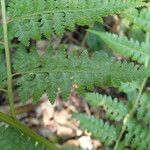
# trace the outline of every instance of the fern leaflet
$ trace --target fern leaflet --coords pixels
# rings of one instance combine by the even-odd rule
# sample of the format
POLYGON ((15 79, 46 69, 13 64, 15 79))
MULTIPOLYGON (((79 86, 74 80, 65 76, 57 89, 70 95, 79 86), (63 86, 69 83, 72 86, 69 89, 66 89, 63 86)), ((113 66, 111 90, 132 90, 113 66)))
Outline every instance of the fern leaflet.
POLYGON ((150 10, 149 8, 145 8, 141 10, 139 14, 138 10, 134 9, 129 10, 131 11, 128 10, 128 12, 124 13, 126 18, 130 21, 138 26, 145 31, 150 32, 150 27, 149 29, 150 25, 150 10))
POLYGON ((18 37, 21 42, 27 46, 29 45, 29 39, 31 38, 36 39, 40 39, 41 35, 41 34, 48 38, 50 38, 53 33, 55 33, 59 35, 63 35, 65 29, 72 30, 70 31, 74 30, 75 25, 91 25, 95 22, 97 22, 102 21, 102 17, 110 15, 115 13, 119 13, 129 8, 133 8, 142 6, 146 4, 141 1, 137 0, 101 0, 46 0, 13 0, 9 3, 8 14, 10 20, 7 22, 11 22, 10 29, 10 33, 15 35, 15 37, 18 37))
POLYGON ((63 95, 61 96, 67 97, 70 89, 73 85, 77 85, 77 90, 81 93, 85 92, 85 87, 90 90, 93 90, 94 85, 101 86, 101 85, 106 86, 114 86, 118 87, 122 82, 130 82, 136 80, 142 79, 148 76, 148 71, 143 67, 138 68, 133 65, 135 64, 124 62, 122 63, 104 54, 100 56, 100 53, 95 53, 90 59, 86 51, 82 53, 80 57, 76 55, 72 54, 67 55, 66 52, 59 52, 54 55, 52 51, 47 51, 44 56, 39 56, 36 51, 29 53, 27 53, 22 49, 18 50, 14 58, 14 68, 17 73, 22 74, 22 76, 18 78, 18 83, 19 89, 18 87, 19 94, 22 100, 25 101, 32 95, 35 102, 39 100, 43 93, 47 93, 50 99, 54 99, 59 91, 63 95))
POLYGON ((89 116, 82 114, 75 114, 74 117, 75 118, 79 120, 80 120, 80 122, 81 128, 82 128, 88 131, 89 132, 91 132, 93 137, 94 137, 105 143, 106 145, 110 145, 116 140, 117 136, 117 131, 115 127, 111 125, 107 122, 105 122, 102 120, 100 120, 96 118, 93 116, 89 116))
POLYGON ((89 31, 99 36, 112 50, 117 52, 118 53, 122 55, 133 59, 134 60, 140 62, 138 63, 143 63, 145 62, 145 58, 150 57, 150 53, 149 48, 150 50, 150 44, 146 44, 145 42, 139 43, 138 41, 134 41, 131 37, 130 41, 126 36, 120 35, 119 36, 115 34, 107 33, 98 32, 94 31, 89 31))
POLYGON ((97 93, 87 93, 86 96, 87 101, 93 106, 96 107, 100 106, 103 107, 106 112, 106 117, 110 118, 108 119, 119 121, 123 119, 128 112, 127 106, 123 103, 118 101, 120 100, 116 99, 118 98, 112 99, 111 96, 101 95, 97 93))
POLYGON ((150 149, 150 145, 149 140, 150 142, 150 137, 149 132, 150 134, 150 129, 146 127, 144 127, 138 122, 133 119, 131 119, 133 120, 128 123, 127 133, 125 137, 125 141, 124 141, 126 146, 129 146, 134 149, 139 150, 148 150, 150 149))
POLYGON ((150 109, 150 104, 149 100, 150 96, 149 93, 144 93, 146 94, 143 94, 140 100, 138 109, 137 110, 137 119, 144 122, 146 124, 150 124, 150 112, 149 107, 150 109))

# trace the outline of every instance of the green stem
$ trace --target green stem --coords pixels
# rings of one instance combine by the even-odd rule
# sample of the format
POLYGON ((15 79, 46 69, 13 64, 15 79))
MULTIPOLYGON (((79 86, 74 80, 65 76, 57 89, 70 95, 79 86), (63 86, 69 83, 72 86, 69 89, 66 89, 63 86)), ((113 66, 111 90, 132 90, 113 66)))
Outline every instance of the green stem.
POLYGON ((73 70, 69 69, 71 70, 61 70, 63 69, 57 70, 58 69, 54 70, 47 69, 43 70, 45 69, 41 70, 33 70, 25 72, 19 72, 12 74, 12 77, 25 75, 28 74, 29 75, 30 74, 45 73, 63 73, 61 72, 65 73, 63 72, 68 73, 75 73, 73 72, 80 73, 99 73, 99 71, 97 70, 93 71, 93 72, 89 70, 75 70, 77 71, 73 70))
MULTIPOLYGON (((21 16, 21 15, 17 17, 12 18, 6 22, 9 24, 13 22, 16 22, 22 20, 28 20, 32 17, 37 16, 44 14, 58 13, 63 12, 64 12, 64 9, 59 9, 61 10, 46 10, 37 12, 30 14, 25 14, 21 16)), ((71 13, 75 13, 79 12, 86 11, 88 12, 89 10, 89 12, 93 10, 93 8, 89 8, 85 9, 86 8, 82 8, 80 9, 66 9, 65 12, 71 13)), ((95 11, 99 11, 99 8, 95 8, 95 11)))
POLYGON ((4 38, 5 52, 6 58, 7 74, 7 83, 8 93, 8 97, 10 105, 10 110, 12 117, 16 118, 14 117, 16 116, 15 114, 15 108, 13 99, 13 95, 12 80, 11 64, 10 55, 10 53, 8 41, 8 33, 7 24, 6 11, 6 7, 5 0, 1 0, 2 17, 3 21, 3 30, 4 38))
POLYGON ((50 150, 57 150, 58 148, 52 143, 39 135, 24 125, 25 124, 20 123, 17 119, 10 117, 7 115, 1 112, 0 113, 0 121, 4 122, 13 127, 18 129, 18 130, 34 139, 36 141, 40 142, 42 144, 50 150))
POLYGON ((140 99, 142 93, 146 82, 147 80, 148 79, 144 79, 144 81, 143 81, 141 86, 137 97, 135 101, 134 105, 131 110, 125 117, 123 121, 123 124, 122 129, 117 140, 115 145, 114 150, 117 150, 118 148, 119 142, 120 142, 123 135, 126 130, 129 120, 132 118, 138 106, 138 103, 140 99))
MULTIPOLYGON (((114 149, 115 150, 119 149, 118 148, 119 142, 120 142, 123 135, 126 130, 129 120, 133 117, 137 109, 138 105, 140 99, 144 88, 147 81, 147 79, 146 77, 143 81, 139 90, 139 92, 133 106, 131 110, 125 117, 123 121, 123 124, 122 129, 115 144, 114 149)), ((150 38, 150 34, 148 31, 146 34, 146 38, 145 40, 148 45, 149 43, 150 38)), ((149 57, 147 57, 145 61, 145 67, 147 68, 149 64, 149 57)))

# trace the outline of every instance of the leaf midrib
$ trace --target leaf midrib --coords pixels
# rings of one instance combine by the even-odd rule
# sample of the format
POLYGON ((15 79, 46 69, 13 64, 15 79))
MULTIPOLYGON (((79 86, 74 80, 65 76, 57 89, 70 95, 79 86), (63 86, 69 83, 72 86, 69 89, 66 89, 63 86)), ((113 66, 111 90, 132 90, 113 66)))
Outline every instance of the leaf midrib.
MULTIPOLYGON (((32 17, 44 14, 56 13, 60 13, 69 12, 67 13, 71 12, 69 13, 73 12, 71 13, 75 12, 74 13, 80 12, 84 12, 88 11, 86 12, 93 11, 97 11, 95 12, 99 11, 103 11, 101 12, 106 11, 106 8, 108 7, 103 7, 106 6, 107 6, 105 3, 104 6, 102 7, 96 8, 92 7, 94 8, 89 8, 75 9, 76 10, 70 9, 64 9, 56 10, 52 10, 37 12, 34 13, 30 12, 33 14, 27 15, 16 17, 13 18, 13 16, 9 21, 8 19, 7 23, 11 23, 15 21, 22 20, 30 19, 32 17)), ((120 6, 116 5, 116 6, 115 5, 112 7, 118 7, 117 8, 120 6)), ((100 17, 102 17, 101 15, 100 13, 100 17)), ((121 5, 120 7, 122 7, 121 5)))

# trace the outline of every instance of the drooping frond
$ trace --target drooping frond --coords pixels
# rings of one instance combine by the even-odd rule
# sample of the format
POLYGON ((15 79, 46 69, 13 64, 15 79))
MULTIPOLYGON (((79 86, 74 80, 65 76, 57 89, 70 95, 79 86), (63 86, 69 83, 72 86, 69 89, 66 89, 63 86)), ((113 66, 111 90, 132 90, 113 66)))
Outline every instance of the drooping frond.
POLYGON ((50 38, 53 33, 55 33, 59 35, 62 35, 65 29, 72 30, 73 30, 76 24, 79 25, 91 25, 95 22, 97 22, 102 21, 102 17, 110 15, 116 13, 114 14, 119 13, 129 8, 133 8, 142 6, 145 4, 139 0, 11 0, 9 4, 8 13, 10 20, 7 22, 11 22, 10 30, 11 34, 13 34, 17 37, 18 37, 21 42, 26 45, 29 45, 29 39, 31 38, 36 39, 40 39, 42 33, 42 35, 47 36, 45 37, 50 38))
POLYGON ((21 133, 16 129, 9 126, 3 125, 4 126, 0 126, 0 148, 3 150, 28 150, 26 149, 31 150, 44 150, 43 146, 39 145, 36 141, 32 140, 31 138, 26 136, 21 133))
POLYGON ((128 10, 128 11, 124 13, 125 17, 133 23, 140 27, 142 29, 148 32, 150 32, 150 8, 145 8, 141 10, 139 14, 138 10, 134 9, 128 10))
POLYGON ((87 93, 86 96, 86 98, 89 103, 90 104, 95 107, 101 106, 102 107, 103 107, 106 113, 106 117, 110 118, 108 119, 119 121, 123 119, 128 112, 127 106, 122 102, 118 102, 120 101, 116 98, 113 99, 111 96, 102 95, 97 93, 87 93))
POLYGON ((96 138, 97 139, 98 139, 103 142, 107 145, 111 145, 117 138, 117 132, 116 128, 112 125, 111 125, 107 122, 102 121, 104 120, 100 120, 96 118, 93 116, 88 116, 84 114, 75 114, 74 117, 75 118, 79 120, 80 122, 81 128, 85 129, 86 130, 91 133, 92 133, 92 136, 96 138))
POLYGON ((94 31, 89 31, 99 36, 109 47, 110 48, 114 51, 122 55, 127 57, 132 58, 132 60, 138 61, 139 63, 143 63, 145 62, 145 58, 150 57, 150 53, 149 48, 150 50, 150 44, 146 44, 145 42, 139 43, 139 41, 134 41, 134 39, 128 39, 126 36, 120 35, 109 33, 98 32, 94 31))
POLYGON ((141 150, 149 150, 150 148, 150 136, 149 132, 150 134, 150 129, 147 127, 146 126, 144 127, 138 122, 133 119, 131 119, 133 120, 128 123, 127 132, 125 136, 125 145, 131 147, 132 149, 141 150))
POLYGON ((138 109, 137 110, 137 119, 144 122, 146 124, 150 124, 150 94, 148 93, 144 93, 146 94, 143 94, 140 100, 138 109))
POLYGON ((6 79, 6 70, 4 57, 1 53, 0 51, 0 89, 3 88, 4 84, 4 82, 6 79))
POLYGON ((45 93, 49 94, 50 99, 55 99, 57 92, 61 92, 62 95, 66 97, 68 95, 71 88, 73 86, 81 93, 85 92, 85 88, 92 90, 94 85, 101 86, 113 86, 117 87, 123 82, 130 82, 136 80, 143 79, 149 75, 149 71, 142 67, 139 68, 135 67, 133 63, 130 63, 117 61, 113 58, 103 54, 97 53, 90 58, 85 50, 80 56, 72 54, 66 54, 66 52, 59 52, 55 54, 51 51, 47 51, 41 58, 35 50, 29 53, 26 53, 25 50, 18 50, 14 59, 14 68, 18 73, 23 75, 18 79, 18 83, 19 89, 18 87, 19 94, 22 100, 25 101, 31 96, 33 97, 34 101, 36 101, 45 93))

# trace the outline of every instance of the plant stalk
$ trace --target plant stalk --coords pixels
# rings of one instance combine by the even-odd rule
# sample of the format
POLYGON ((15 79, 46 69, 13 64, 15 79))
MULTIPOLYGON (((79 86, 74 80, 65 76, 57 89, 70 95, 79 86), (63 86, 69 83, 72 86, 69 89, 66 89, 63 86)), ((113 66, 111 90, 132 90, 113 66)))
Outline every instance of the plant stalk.
MULTIPOLYGON (((123 137, 124 132, 125 132, 129 121, 134 115, 137 109, 138 105, 140 99, 144 88, 147 81, 147 79, 146 77, 143 81, 139 90, 139 92, 133 106, 131 110, 125 117, 123 121, 123 124, 122 129, 120 133, 116 142, 113 150, 117 150, 122 137, 123 137)), ((145 40, 146 44, 149 44, 150 38, 150 33, 148 32, 146 32, 146 36, 145 40)), ((145 61, 145 67, 147 68, 149 64, 149 57, 147 57, 145 61)))
POLYGON ((17 119, 10 117, 7 115, 1 112, 0 113, 0 121, 2 121, 13 127, 17 129, 26 135, 30 136, 32 138, 36 141, 37 141, 42 144, 47 148, 50 150, 57 150, 58 148, 52 143, 39 135, 27 127, 23 124, 18 121, 17 119))
POLYGON ((11 63, 10 53, 8 39, 8 33, 7 22, 6 11, 6 7, 5 0, 1 0, 2 17, 3 23, 3 30, 4 38, 5 54, 6 59, 7 75, 7 85, 8 95, 8 99, 10 104, 10 108, 11 116, 15 118, 16 114, 15 116, 15 109, 13 95, 12 79, 11 63))

